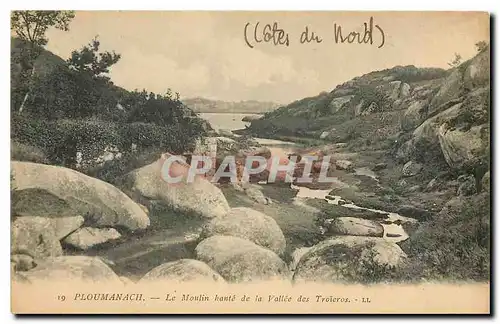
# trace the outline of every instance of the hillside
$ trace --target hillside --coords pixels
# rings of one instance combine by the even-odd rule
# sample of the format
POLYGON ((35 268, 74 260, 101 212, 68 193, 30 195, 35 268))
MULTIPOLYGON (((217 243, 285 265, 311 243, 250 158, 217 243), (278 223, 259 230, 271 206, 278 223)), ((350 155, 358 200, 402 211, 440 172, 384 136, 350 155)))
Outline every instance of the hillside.
POLYGON ((264 102, 252 100, 235 102, 231 102, 218 100, 213 100, 197 97, 195 98, 187 98, 182 100, 185 104, 196 112, 209 113, 251 113, 260 114, 272 111, 278 107, 279 107, 279 104, 271 102, 264 102))
POLYGON ((449 70, 417 68, 413 66, 398 67, 369 73, 351 80, 317 96, 303 99, 269 113, 254 121, 245 132, 263 137, 313 143, 317 146, 304 152, 321 152, 342 160, 343 165, 349 165, 352 174, 340 176, 339 180, 350 184, 331 190, 330 195, 343 197, 359 205, 406 215, 425 221, 416 229, 412 229, 409 239, 400 244, 412 261, 408 277, 428 276, 436 278, 477 278, 483 280, 488 278, 489 255, 490 218, 490 51, 488 46, 471 59, 449 70))

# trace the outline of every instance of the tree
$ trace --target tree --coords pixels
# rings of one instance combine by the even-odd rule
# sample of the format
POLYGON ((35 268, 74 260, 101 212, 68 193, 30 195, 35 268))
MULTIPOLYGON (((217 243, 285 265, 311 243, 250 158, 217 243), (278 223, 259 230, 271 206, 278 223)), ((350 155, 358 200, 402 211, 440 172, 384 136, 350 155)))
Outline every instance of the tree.
MULTIPOLYGON (((35 61, 42 51, 42 47, 48 43, 46 32, 51 26, 64 31, 69 30, 69 23, 75 16, 73 11, 13 11, 11 17, 11 28, 19 39, 25 43, 22 47, 21 54, 19 59, 23 70, 32 70, 27 81, 30 85, 35 72, 35 61)), ((21 113, 32 89, 28 85, 28 89, 26 93, 19 109, 19 113, 21 113)))
POLYGON ((81 73, 86 73, 94 78, 106 81, 110 81, 107 75, 109 72, 109 68, 120 60, 121 56, 120 54, 115 53, 115 51, 109 52, 108 51, 99 53, 100 43, 96 35, 95 38, 87 45, 83 47, 78 51, 73 51, 70 58, 66 61, 71 69, 81 73))
POLYGON ((487 48, 489 44, 485 41, 481 41, 475 44, 475 45, 478 52, 483 52, 487 48))
POLYGON ((449 66, 452 67, 452 68, 460 65, 462 58, 460 54, 456 53, 455 52, 455 56, 454 60, 448 63, 449 66))

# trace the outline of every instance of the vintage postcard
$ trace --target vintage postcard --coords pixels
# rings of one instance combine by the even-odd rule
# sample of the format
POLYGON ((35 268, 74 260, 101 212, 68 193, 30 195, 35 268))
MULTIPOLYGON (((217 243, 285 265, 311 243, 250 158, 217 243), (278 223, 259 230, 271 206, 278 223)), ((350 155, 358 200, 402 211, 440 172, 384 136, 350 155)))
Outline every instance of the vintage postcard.
POLYGON ((491 215, 490 174, 490 16, 488 12, 188 11, 11 11, 11 160, 10 164, 11 226, 11 311, 16 314, 90 314, 94 313, 135 314, 300 314, 490 314, 491 215))

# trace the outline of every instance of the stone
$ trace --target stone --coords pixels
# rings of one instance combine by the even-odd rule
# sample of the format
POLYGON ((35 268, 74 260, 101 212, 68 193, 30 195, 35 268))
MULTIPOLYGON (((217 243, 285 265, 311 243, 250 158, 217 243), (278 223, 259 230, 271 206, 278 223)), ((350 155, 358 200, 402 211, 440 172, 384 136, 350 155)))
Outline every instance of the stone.
POLYGON ((85 227, 79 229, 68 236, 63 240, 64 245, 65 244, 81 250, 86 250, 95 246, 101 244, 114 240, 118 239, 122 236, 116 229, 112 228, 99 228, 85 227))
POLYGON ((49 218, 41 217, 20 216, 22 217, 17 217, 11 225, 11 254, 25 254, 33 258, 36 262, 40 259, 62 255, 62 248, 52 223, 49 218))
POLYGON ((205 263, 197 260, 189 259, 182 259, 162 264, 156 267, 143 276, 139 283, 148 282, 156 282, 164 280, 167 281, 176 281, 180 282, 195 281, 224 282, 224 279, 215 271, 205 263))
POLYGON ((289 276, 289 271, 283 260, 278 257, 275 253, 252 242, 238 237, 217 235, 203 240, 195 249, 196 259, 207 263, 210 267, 216 271, 228 282, 245 282, 275 280, 283 280, 289 276))
POLYGON ((408 161, 403 167, 402 172, 402 176, 405 177, 411 177, 416 175, 419 174, 422 169, 422 165, 418 163, 412 161, 408 161))
POLYGON ((461 169, 465 167, 477 164, 486 152, 489 142, 484 140, 482 136, 486 137, 486 126, 473 126, 467 131, 463 131, 456 129, 449 129, 445 123, 439 129, 438 138, 445 160, 452 169, 461 169))
POLYGON ((248 197, 252 199, 254 201, 262 205, 266 205, 270 204, 270 199, 267 197, 265 197, 261 190, 255 186, 250 186, 246 188, 245 187, 244 191, 248 197))
POLYGON ((82 226, 84 222, 84 218, 81 216, 73 216, 71 217, 49 218, 52 225, 55 230, 55 234, 58 239, 61 240, 70 234, 78 229, 82 226))
POLYGON ((420 101, 416 101, 412 102, 405 112, 401 119, 401 129, 405 131, 411 130, 420 125, 425 119, 425 114, 424 114, 427 103, 424 99, 420 101))
POLYGON ((149 218, 140 207, 119 189, 110 184, 64 167, 33 163, 12 161, 11 168, 15 175, 13 184, 17 189, 15 193, 19 192, 23 199, 13 198, 13 208, 18 215, 27 216, 63 217, 74 215, 83 215, 89 223, 99 226, 120 226, 132 230, 143 229, 149 226, 149 218))
POLYGON ((238 237, 246 239, 258 245, 266 248, 280 255, 284 252, 286 245, 286 241, 282 231, 274 219, 258 211, 245 207, 232 208, 226 216, 220 218, 216 218, 204 225, 200 236, 200 240, 217 235, 224 235, 238 237))
POLYGON ((330 134, 330 132, 326 131, 322 132, 320 135, 320 139, 326 139, 330 134))
POLYGON ((339 235, 365 236, 382 237, 384 232, 383 226, 379 223, 375 221, 371 220, 352 217, 339 217, 331 220, 327 226, 329 233, 339 235))
POLYGON ((390 277, 391 271, 395 271, 405 263, 407 256, 398 245, 383 238, 373 237, 351 236, 338 236, 333 238, 323 241, 312 247, 308 252, 303 255, 298 264, 293 277, 294 282, 307 282, 311 281, 322 282, 331 282, 338 283, 342 282, 351 283, 359 283, 369 279, 366 278, 375 271, 382 277, 377 279, 384 279, 385 276, 390 277))
POLYGON ((464 73, 464 84, 467 89, 473 89, 485 85, 489 86, 490 82, 490 48, 483 51, 472 59, 466 69, 464 73))
POLYGON ((34 261, 33 257, 30 256, 25 254, 15 254, 11 256, 11 261, 14 265, 13 271, 27 271, 35 267, 36 266, 36 262, 34 261))
POLYGON ((189 165, 179 162, 173 162, 169 170, 162 170, 164 161, 172 155, 164 154, 162 158, 153 163, 133 171, 126 175, 126 181, 132 192, 148 199, 161 201, 174 210, 183 213, 191 213, 206 218, 211 218, 224 216, 229 210, 229 205, 221 190, 205 178, 197 176, 192 182, 187 182, 187 174, 189 169, 189 165), (176 183, 168 183, 166 177, 166 171, 173 177, 182 176, 181 182, 176 183))
POLYGON ((345 160, 336 160, 335 163, 336 168, 342 170, 348 171, 352 171, 353 169, 353 164, 351 161, 345 160))
POLYGON ((373 166, 372 171, 379 171, 387 168, 387 164, 385 163, 377 163, 377 164, 373 166))
POLYGON ((104 263, 99 257, 81 256, 60 256, 46 259, 28 272, 23 272, 21 276, 30 283, 43 282, 48 282, 52 281, 58 283, 71 281, 87 283, 92 283, 116 285, 124 285, 120 279, 109 266, 104 263))

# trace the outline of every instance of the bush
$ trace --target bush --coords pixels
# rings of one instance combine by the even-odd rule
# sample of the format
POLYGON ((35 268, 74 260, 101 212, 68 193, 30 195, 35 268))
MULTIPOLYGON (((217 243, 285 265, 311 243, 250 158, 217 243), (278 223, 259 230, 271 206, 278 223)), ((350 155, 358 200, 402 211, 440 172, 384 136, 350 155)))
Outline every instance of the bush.
POLYGON ((453 280, 490 280, 490 216, 490 196, 487 192, 476 196, 455 198, 459 199, 449 207, 444 209, 433 219, 423 223, 411 237, 400 245, 409 256, 410 264, 406 271, 407 277, 420 278, 440 280, 446 279, 453 280))
POLYGON ((37 163, 41 163, 45 164, 49 162, 43 151, 39 148, 31 145, 19 143, 14 140, 11 144, 11 160, 20 161, 32 162, 37 163))

